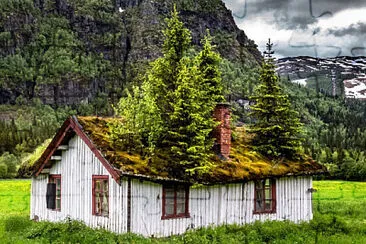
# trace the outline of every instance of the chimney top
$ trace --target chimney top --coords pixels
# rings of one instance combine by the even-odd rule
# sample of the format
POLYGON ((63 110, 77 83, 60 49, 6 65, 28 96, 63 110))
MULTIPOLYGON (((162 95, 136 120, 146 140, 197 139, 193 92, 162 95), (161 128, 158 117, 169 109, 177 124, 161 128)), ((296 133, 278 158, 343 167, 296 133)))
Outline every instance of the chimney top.
POLYGON ((230 108, 229 110, 230 105, 227 103, 220 103, 216 105, 214 112, 214 117, 220 124, 215 128, 214 133, 215 140, 214 149, 219 155, 223 160, 228 160, 229 158, 231 143, 231 139, 230 116, 230 108))

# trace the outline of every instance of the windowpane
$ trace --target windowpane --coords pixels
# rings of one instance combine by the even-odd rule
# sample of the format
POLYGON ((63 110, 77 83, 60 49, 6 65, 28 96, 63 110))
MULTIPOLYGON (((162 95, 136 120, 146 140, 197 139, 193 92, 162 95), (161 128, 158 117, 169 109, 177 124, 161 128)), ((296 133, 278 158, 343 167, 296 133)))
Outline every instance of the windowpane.
POLYGON ((255 182, 255 188, 258 189, 262 189, 263 187, 263 181, 257 181, 259 182, 255 182))
POLYGON ((265 209, 267 210, 271 210, 272 208, 272 203, 271 205, 272 201, 270 200, 266 200, 265 203, 265 209))
POLYGON ((185 196, 186 192, 185 194, 185 189, 181 189, 177 190, 177 200, 185 200, 185 196))
POLYGON ((270 187, 270 181, 271 180, 267 179, 265 181, 265 187, 270 187))
POLYGON ((96 200, 96 213, 98 213, 99 214, 101 210, 101 201, 100 197, 97 197, 96 200))
POLYGON ((102 210, 102 214, 105 216, 108 215, 108 210, 109 212, 108 206, 109 208, 108 203, 108 198, 106 194, 105 194, 103 198, 102 210))
POLYGON ((185 189, 182 187, 177 190, 177 200, 176 198, 177 206, 177 214, 180 214, 185 213, 185 209, 186 195, 185 189))
POLYGON ((265 189, 265 199, 271 199, 271 190, 272 189, 269 188, 265 189))
POLYGON ((56 209, 61 209, 61 199, 56 199, 56 209))
POLYGON ((108 192, 108 182, 109 181, 105 180, 103 182, 103 190, 104 192, 108 192))
POLYGON ((263 202, 263 191, 261 190, 257 190, 256 193, 256 200, 261 202, 262 200, 263 202))
POLYGON ((174 202, 172 203, 167 203, 165 207, 165 214, 168 215, 173 215, 174 213, 174 202))
POLYGON ((257 211, 261 211, 263 208, 262 203, 262 199, 257 197, 256 202, 256 209, 257 211))
POLYGON ((174 188, 166 188, 165 191, 165 195, 166 199, 174 199, 174 188))
POLYGON ((185 201, 180 201, 182 202, 177 202, 177 214, 181 214, 185 213, 185 201))
POLYGON ((174 213, 174 188, 166 188, 165 191, 165 202, 166 206, 165 207, 165 211, 166 215, 173 215, 174 213))

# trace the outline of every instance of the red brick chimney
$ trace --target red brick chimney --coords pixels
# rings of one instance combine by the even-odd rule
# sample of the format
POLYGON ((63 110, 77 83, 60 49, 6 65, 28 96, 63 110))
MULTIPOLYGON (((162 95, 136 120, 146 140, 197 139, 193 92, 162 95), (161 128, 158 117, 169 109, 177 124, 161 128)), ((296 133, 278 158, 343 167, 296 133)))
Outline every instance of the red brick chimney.
POLYGON ((230 116, 230 108, 229 110, 230 105, 226 104, 217 104, 214 110, 213 117, 214 115, 215 120, 220 122, 220 123, 214 130, 213 137, 214 135, 215 140, 214 145, 214 149, 219 155, 224 160, 228 160, 229 158, 231 143, 231 139, 230 116))

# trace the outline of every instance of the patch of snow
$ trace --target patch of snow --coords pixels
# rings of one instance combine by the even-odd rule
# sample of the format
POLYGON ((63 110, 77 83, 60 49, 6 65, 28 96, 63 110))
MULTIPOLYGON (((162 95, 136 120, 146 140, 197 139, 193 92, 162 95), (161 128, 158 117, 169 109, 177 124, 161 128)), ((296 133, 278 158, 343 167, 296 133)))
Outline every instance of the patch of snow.
POLYGON ((313 70, 318 71, 318 69, 314 67, 307 65, 306 65, 308 68, 313 70))
POLYGON ((307 82, 307 79, 298 79, 296 80, 291 80, 291 82, 305 86, 306 86, 307 82))
POLYGON ((352 68, 352 66, 347 65, 343 64, 339 64, 339 66, 345 69, 352 68))
POLYGON ((356 79, 352 79, 350 80, 344 80, 345 89, 345 93, 346 97, 360 99, 366 99, 366 80, 361 81, 361 80, 356 79))

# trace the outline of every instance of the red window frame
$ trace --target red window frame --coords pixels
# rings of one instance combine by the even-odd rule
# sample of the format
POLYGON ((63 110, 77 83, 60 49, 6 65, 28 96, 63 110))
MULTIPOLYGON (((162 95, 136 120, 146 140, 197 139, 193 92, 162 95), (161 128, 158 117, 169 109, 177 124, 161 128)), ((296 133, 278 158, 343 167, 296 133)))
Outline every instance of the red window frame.
POLYGON ((93 175, 92 178, 92 214, 96 216, 100 216, 107 217, 109 216, 109 177, 105 175, 93 175), (106 195, 107 203, 107 210, 103 209, 103 198, 105 195, 104 184, 107 184, 107 191, 106 195), (103 183, 102 184, 98 192, 99 193, 98 195, 100 196, 97 196, 97 192, 96 185, 97 181, 101 181, 103 183), (97 200, 98 197, 101 204, 99 208, 99 210, 96 206, 97 200))
POLYGON ((56 184, 55 201, 55 209, 51 209, 57 211, 61 211, 61 200, 62 190, 61 186, 62 182, 61 181, 61 175, 59 174, 50 174, 49 177, 49 183, 54 183, 56 184), (57 194, 57 193, 59 189, 59 194, 57 194), (59 182, 59 185, 56 183, 59 182), (59 199, 59 204, 57 204, 58 202, 59 199), (59 180, 59 181, 56 180, 60 179, 59 180))
POLYGON ((173 184, 174 185, 163 185, 162 209, 162 217, 161 219, 184 218, 188 218, 190 217, 189 210, 189 187, 190 186, 173 184), (184 191, 184 201, 185 211, 182 213, 177 213, 177 208, 178 210, 177 203, 177 193, 179 190, 184 191), (173 191, 174 196, 172 197, 174 202, 173 208, 173 212, 172 214, 168 214, 166 210, 167 210, 167 189, 172 189, 173 191))
POLYGON ((276 183, 274 179, 265 179, 263 180, 255 181, 254 188, 254 214, 273 213, 277 212, 276 211, 276 183), (261 199, 258 199, 258 196, 262 196, 261 199))

